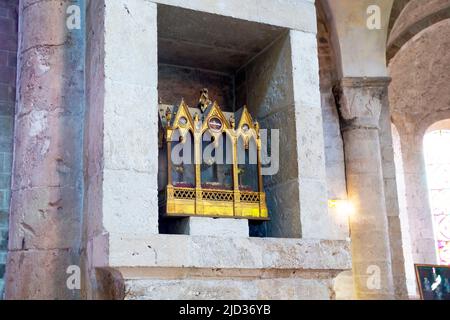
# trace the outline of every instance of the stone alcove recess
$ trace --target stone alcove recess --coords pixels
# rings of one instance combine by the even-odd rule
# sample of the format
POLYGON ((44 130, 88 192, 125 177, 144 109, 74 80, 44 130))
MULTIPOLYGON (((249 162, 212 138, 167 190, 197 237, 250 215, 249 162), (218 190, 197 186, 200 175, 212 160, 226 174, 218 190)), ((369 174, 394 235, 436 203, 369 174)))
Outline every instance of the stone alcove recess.
MULTIPOLYGON (((92 285, 86 288, 87 296, 135 299, 147 298, 154 299, 211 299, 316 298, 323 299, 336 298, 339 291, 336 286, 340 272, 351 270, 350 242, 333 237, 334 220, 328 211, 317 51, 315 7, 313 2, 305 0, 289 4, 293 12, 304 12, 305 19, 298 23, 298 17, 284 10, 283 19, 275 19, 270 8, 243 7, 247 14, 245 21, 234 18, 220 8, 203 8, 193 0, 191 11, 159 4, 155 1, 128 0, 124 1, 89 1, 87 15, 87 124, 85 140, 87 175, 85 198, 85 238, 87 242, 86 273, 92 285), (265 187, 271 207, 271 221, 267 226, 267 238, 177 235, 158 234, 158 190, 157 183, 158 161, 158 103, 164 89, 165 76, 170 77, 175 73, 163 71, 181 66, 193 69, 212 70, 219 74, 231 74, 231 99, 219 92, 233 110, 245 100, 250 110, 261 122, 261 127, 280 129, 281 164, 279 174, 265 179, 265 187), (201 25, 206 20, 229 26, 230 31, 235 26, 253 36, 270 29, 269 37, 238 42, 239 34, 222 30, 228 37, 217 37, 224 41, 223 46, 234 48, 247 42, 254 44, 238 59, 210 54, 205 57, 207 66, 192 65, 201 59, 192 56, 196 50, 183 57, 175 45, 200 45, 208 25, 201 25), (200 37, 191 41, 170 23, 158 23, 158 15, 172 19, 178 14, 190 16, 188 35, 200 37), (166 45, 161 40, 177 36, 184 38, 166 45), (204 27, 198 35, 194 29, 199 25, 204 27)), ((220 47, 216 42, 209 45, 220 47)), ((182 25, 182 16, 177 20, 182 25)))

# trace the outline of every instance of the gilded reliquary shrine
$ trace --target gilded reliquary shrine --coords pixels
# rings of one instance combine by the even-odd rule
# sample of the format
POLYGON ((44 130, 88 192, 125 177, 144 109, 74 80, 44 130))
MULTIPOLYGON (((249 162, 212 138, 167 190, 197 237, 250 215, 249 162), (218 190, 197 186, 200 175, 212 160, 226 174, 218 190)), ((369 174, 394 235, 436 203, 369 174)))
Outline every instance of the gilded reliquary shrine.
POLYGON ((159 192, 160 212, 167 217, 199 216, 221 218, 231 218, 257 220, 268 220, 268 213, 261 172, 261 144, 259 123, 254 120, 245 106, 236 112, 224 112, 218 104, 209 100, 208 91, 204 88, 197 107, 189 107, 183 100, 178 106, 159 104, 160 156, 160 165, 164 168, 159 171, 160 188, 159 192))

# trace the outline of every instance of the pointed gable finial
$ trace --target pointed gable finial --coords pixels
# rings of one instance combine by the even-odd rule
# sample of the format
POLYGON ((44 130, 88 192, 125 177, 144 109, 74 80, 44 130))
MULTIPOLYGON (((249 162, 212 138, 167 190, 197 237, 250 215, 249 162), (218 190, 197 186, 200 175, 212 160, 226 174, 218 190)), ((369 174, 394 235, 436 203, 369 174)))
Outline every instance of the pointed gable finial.
POLYGON ((209 97, 208 89, 207 88, 203 88, 200 92, 201 95, 200 95, 198 107, 200 108, 202 113, 204 113, 211 103, 212 103, 209 97))
POLYGON ((235 119, 234 115, 231 115, 229 119, 229 122, 232 129, 235 129, 235 119))
POLYGON ((165 116, 166 116, 167 123, 169 124, 172 118, 172 113, 169 107, 166 110, 165 116))

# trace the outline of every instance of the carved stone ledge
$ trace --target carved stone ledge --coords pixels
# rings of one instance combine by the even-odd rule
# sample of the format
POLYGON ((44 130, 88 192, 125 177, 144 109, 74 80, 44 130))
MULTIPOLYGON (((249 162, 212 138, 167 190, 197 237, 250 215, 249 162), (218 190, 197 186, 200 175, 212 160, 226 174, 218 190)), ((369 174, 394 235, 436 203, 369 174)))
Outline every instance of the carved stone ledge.
POLYGON ((96 238, 93 242, 95 255, 94 266, 100 268, 169 268, 186 267, 197 268, 246 269, 290 269, 329 270, 351 270, 350 242, 345 240, 314 240, 271 238, 232 238, 208 236, 162 235, 150 235, 144 238, 131 238, 118 235, 109 235, 105 234, 96 238), (109 243, 109 252, 99 251, 105 241, 109 243))
POLYGON ((94 266, 102 278, 97 279, 100 285, 104 286, 102 298, 115 299, 267 299, 338 299, 340 284, 335 281, 343 271, 349 273, 351 269, 350 241, 316 240, 269 238, 234 238, 205 236, 165 235, 150 235, 144 238, 131 238, 118 235, 105 234, 94 240, 93 248, 94 266), (109 251, 98 250, 105 241, 109 244, 109 251))

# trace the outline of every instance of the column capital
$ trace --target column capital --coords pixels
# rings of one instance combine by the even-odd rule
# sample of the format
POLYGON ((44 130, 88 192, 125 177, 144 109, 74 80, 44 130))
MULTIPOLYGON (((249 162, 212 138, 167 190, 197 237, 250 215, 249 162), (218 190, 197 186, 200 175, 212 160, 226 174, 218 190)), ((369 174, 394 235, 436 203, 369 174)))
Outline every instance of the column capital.
POLYGON ((387 96, 387 92, 388 86, 391 81, 391 77, 347 77, 342 79, 334 86, 333 91, 343 124, 342 129, 349 130, 357 128, 378 129, 379 125, 379 119, 383 104, 388 103, 387 96))

